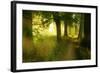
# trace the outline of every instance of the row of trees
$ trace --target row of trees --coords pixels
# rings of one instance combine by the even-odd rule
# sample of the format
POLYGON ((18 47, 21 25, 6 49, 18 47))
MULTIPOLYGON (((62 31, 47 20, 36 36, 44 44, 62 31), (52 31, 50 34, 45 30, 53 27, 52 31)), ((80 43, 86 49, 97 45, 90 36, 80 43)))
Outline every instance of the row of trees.
MULTIPOLYGON (((80 49, 77 49, 79 54, 78 55, 78 56, 82 54, 80 53, 84 52, 82 51, 86 52, 86 49, 85 50, 85 51, 83 50, 82 49, 83 48, 83 49, 85 48, 90 48, 88 49, 92 48, 90 47, 91 31, 91 15, 88 13, 76 13, 72 12, 74 13, 70 12, 52 12, 48 11, 50 12, 46 11, 33 11, 23 10, 23 36, 22 41, 23 39, 23 63, 25 60, 25 62, 29 61, 34 60, 35 57, 36 59, 36 60, 41 57, 40 54, 38 58, 37 56, 38 56, 37 52, 41 52, 40 51, 36 51, 36 49, 38 45, 36 47, 33 42, 34 36, 35 34, 39 35, 40 31, 42 31, 47 28, 48 28, 51 23, 53 22, 56 24, 52 24, 56 26, 56 34, 58 35, 54 36, 57 38, 57 41, 60 41, 62 37, 61 36, 61 25, 62 23, 60 22, 63 22, 64 28, 64 35, 63 35, 65 38, 68 37, 68 33, 67 28, 69 26, 73 26, 73 22, 74 24, 79 26, 78 36, 77 39, 80 39, 80 43, 79 45, 80 47, 78 48, 82 47, 81 49, 80 49), (37 28, 32 29, 32 27, 35 27, 35 25, 39 27, 37 28), (36 23, 35 21, 36 19, 36 23)), ((66 49, 68 45, 68 43, 65 43, 69 41, 64 40, 64 43, 62 40, 59 46, 59 43, 57 43, 58 45, 56 46, 57 50, 62 51, 60 50, 66 49), (63 46, 63 49, 62 48, 63 46)), ((58 53, 58 51, 53 51, 56 52, 58 53)), ((76 29, 78 28, 76 27, 75 27, 76 29)), ((57 57, 56 54, 55 57, 57 57)), ((47 42, 49 42, 48 40, 47 42)), ((51 44, 50 46, 52 46, 51 44)), ((38 49, 40 50, 40 48, 38 49)), ((50 52, 49 50, 48 52, 50 52)), ((84 56, 83 54, 82 56, 84 56)))
MULTIPOLYGON (((64 23, 64 36, 68 36, 67 33, 67 26, 72 26, 73 23, 75 23, 75 24, 80 26, 79 34, 78 38, 82 38, 86 33, 87 35, 87 31, 89 35, 90 31, 90 14, 78 13, 64 12, 53 12, 39 11, 35 11, 31 13, 34 15, 39 15, 41 18, 41 25, 39 26, 42 26, 44 28, 49 26, 51 24, 49 23, 55 22, 56 26, 57 35, 57 39, 60 40, 61 38, 61 21, 65 22, 64 23)), ((34 18, 33 19, 34 21, 34 18)))
POLYGON ((57 34, 57 40, 60 40, 61 38, 61 23, 63 20, 64 26, 64 36, 68 36, 67 33, 68 33, 67 30, 67 26, 72 26, 73 23, 77 24, 78 25, 79 25, 81 14, 76 13, 72 13, 60 12, 50 12, 38 11, 34 11, 33 13, 32 11, 33 18, 33 25, 34 23, 33 28, 35 24, 35 20, 34 22, 35 19, 41 19, 39 20, 38 21, 38 23, 36 23, 37 26, 40 20, 41 22, 39 25, 39 26, 43 28, 47 27, 53 22, 55 22, 57 34), (39 18, 34 18, 37 16, 39 18))
MULTIPOLYGON (((52 12, 48 11, 50 12, 46 11, 23 11, 23 16, 27 16, 28 19, 28 15, 30 19, 31 17, 31 21, 34 20, 34 16, 38 16, 41 18, 39 18, 41 22, 40 24, 37 23, 35 24, 40 26, 38 27, 46 28, 51 24, 49 23, 55 22, 56 27, 57 39, 58 40, 62 39, 61 38, 61 21, 63 21, 64 25, 64 36, 67 37, 68 36, 67 33, 68 33, 67 30, 67 26, 72 26, 73 23, 75 23, 75 24, 80 26, 79 29, 78 39, 82 39, 83 37, 87 39, 88 38, 90 37, 90 26, 91 28, 90 23, 91 25, 90 20, 90 14, 86 13, 79 13, 65 12, 52 12)), ((26 26, 31 27, 28 29, 32 31, 32 26, 29 25, 29 24, 26 26)), ((37 30, 33 30, 33 31, 37 31, 40 29, 35 29, 37 30)), ((27 32, 28 35, 30 32, 27 32)), ((26 28, 25 30, 27 30, 26 28)))

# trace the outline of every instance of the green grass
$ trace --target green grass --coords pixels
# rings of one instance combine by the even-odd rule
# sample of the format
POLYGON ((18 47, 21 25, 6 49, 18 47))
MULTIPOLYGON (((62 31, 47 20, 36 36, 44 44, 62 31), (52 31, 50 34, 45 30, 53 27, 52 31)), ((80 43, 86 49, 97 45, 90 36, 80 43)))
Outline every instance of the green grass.
POLYGON ((33 42, 33 46, 30 50, 28 47, 26 51, 24 47, 23 52, 23 62, 36 62, 51 61, 56 61, 71 60, 76 60, 81 59, 79 60, 86 59, 87 59, 87 55, 88 57, 89 60, 91 58, 88 54, 91 52, 88 50, 89 53, 87 54, 87 51, 84 51, 78 48, 81 47, 77 44, 74 44, 77 42, 72 42, 75 40, 70 39, 72 40, 68 39, 62 39, 58 42, 56 38, 56 36, 44 36, 38 39, 38 40, 34 42, 34 38, 33 40, 34 44, 33 42), (81 56, 83 58, 78 58, 81 56), (80 47, 77 47, 78 46, 80 47))

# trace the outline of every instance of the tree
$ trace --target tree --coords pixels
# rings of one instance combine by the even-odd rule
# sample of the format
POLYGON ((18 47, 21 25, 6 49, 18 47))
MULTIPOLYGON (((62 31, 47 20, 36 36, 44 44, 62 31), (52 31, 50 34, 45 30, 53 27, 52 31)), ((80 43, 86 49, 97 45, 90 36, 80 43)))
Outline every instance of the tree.
MULTIPOLYGON (((70 26, 70 27, 73 26, 73 23, 77 24, 79 20, 79 16, 78 15, 80 14, 76 13, 70 13, 72 12, 68 13, 70 12, 66 13, 63 13, 62 18, 64 22, 64 36, 69 36, 67 35, 68 31, 67 33, 67 27, 70 26)), ((75 25, 74 24, 74 26, 75 26, 75 25)), ((77 29, 77 28, 76 27, 76 29, 77 29)))
POLYGON ((61 30, 60 17, 59 12, 54 12, 53 15, 54 20, 56 24, 57 37, 58 42, 60 39, 61 41, 61 30))
POLYGON ((67 36, 67 28, 68 24, 69 24, 67 20, 64 20, 64 36, 67 36))
POLYGON ((64 36, 67 36, 67 27, 68 25, 72 25, 72 13, 63 13, 62 16, 62 18, 64 22, 64 36))
POLYGON ((32 37, 32 32, 31 34, 32 31, 32 27, 31 29, 32 23, 32 12, 28 11, 24 10, 26 11, 23 10, 23 35, 24 35, 30 38, 32 37))
POLYGON ((84 37, 85 38, 81 39, 80 44, 80 50, 79 48, 77 53, 81 55, 78 55, 78 58, 81 59, 90 59, 91 57, 91 15, 87 13, 85 14, 84 15, 84 37))
POLYGON ((26 59, 28 58, 29 59, 33 59, 31 57, 32 53, 29 52, 33 50, 33 41, 32 37, 33 39, 32 34, 32 12, 27 10, 23 10, 23 22, 22 25, 23 23, 22 28, 23 26, 22 33, 23 31, 22 35, 23 34, 22 38, 23 36, 22 40, 23 54, 23 62, 29 61, 26 59))
POLYGON ((91 18, 90 14, 84 14, 84 37, 81 41, 80 46, 81 44, 81 47, 90 49, 91 47, 90 43, 91 45, 91 18))
POLYGON ((80 25, 79 32, 78 39, 82 39, 84 36, 84 14, 81 14, 80 17, 80 25))
MULTIPOLYGON (((60 40, 61 38, 61 21, 65 22, 64 23, 64 36, 68 36, 67 33, 68 33, 67 30, 67 26, 72 26, 73 23, 77 23, 76 24, 78 23, 80 18, 79 17, 79 13, 63 12, 52 12, 48 11, 50 12, 46 11, 35 11, 31 14, 33 14, 36 16, 41 18, 36 18, 39 19, 38 23, 36 22, 36 24, 37 26, 40 21, 41 22, 38 29, 36 29, 37 31, 35 32, 39 32, 39 28, 43 28, 41 29, 49 27, 50 24, 54 21, 56 26, 57 36, 57 40, 60 40)), ((33 19, 34 20, 34 16, 33 19)), ((77 28, 76 27, 76 29, 77 29, 77 28)), ((34 31, 35 31, 35 30, 34 29, 34 31)), ((34 22, 34 23, 35 23, 35 22, 34 22)))
POLYGON ((33 31, 32 30, 33 34, 33 38, 37 40, 37 39, 41 40, 40 39, 42 40, 41 36, 42 36, 41 32, 46 29, 48 29, 49 25, 51 24, 53 20, 52 16, 52 12, 42 11, 33 11, 32 14, 32 23, 33 21, 32 25, 33 23, 32 27, 33 31))
POLYGON ((84 40, 85 44, 84 45, 85 47, 90 48, 91 46, 90 47, 91 37, 91 15, 89 14, 85 14, 84 17, 84 37, 85 35, 84 40))

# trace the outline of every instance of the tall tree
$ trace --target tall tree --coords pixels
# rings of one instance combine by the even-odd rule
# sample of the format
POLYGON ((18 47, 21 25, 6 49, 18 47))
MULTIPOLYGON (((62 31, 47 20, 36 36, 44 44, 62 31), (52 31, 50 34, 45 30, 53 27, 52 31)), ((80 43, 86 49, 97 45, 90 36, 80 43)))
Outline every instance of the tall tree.
POLYGON ((87 13, 88 14, 84 14, 84 37, 82 41, 81 42, 81 46, 87 48, 89 48, 90 50, 91 46, 91 15, 87 13))
POLYGON ((69 24, 67 20, 64 20, 64 36, 67 36, 67 28, 68 24, 69 24))
POLYGON ((57 37, 58 42, 61 38, 61 28, 60 21, 60 17, 59 12, 54 12, 53 15, 54 20, 56 24, 57 37))
POLYGON ((88 45, 85 45, 89 48, 90 48, 91 36, 91 15, 89 14, 85 14, 84 20, 85 18, 84 25, 84 32, 85 38, 87 42, 85 43, 88 45))
POLYGON ((23 50, 23 62, 26 62, 28 57, 28 59, 31 59, 31 54, 33 54, 29 52, 33 50, 33 45, 32 32, 32 12, 31 11, 23 10, 23 30, 22 28, 23 32, 22 44, 23 50))
POLYGON ((67 30, 67 26, 72 26, 73 20, 72 15, 74 14, 72 13, 63 13, 62 16, 62 18, 64 22, 64 36, 67 36, 67 32, 68 34, 67 30))
POLYGON ((24 35, 30 38, 32 37, 32 12, 31 11, 23 10, 23 35, 24 35))
POLYGON ((80 25, 78 38, 81 39, 84 37, 84 14, 81 14, 80 17, 80 25))

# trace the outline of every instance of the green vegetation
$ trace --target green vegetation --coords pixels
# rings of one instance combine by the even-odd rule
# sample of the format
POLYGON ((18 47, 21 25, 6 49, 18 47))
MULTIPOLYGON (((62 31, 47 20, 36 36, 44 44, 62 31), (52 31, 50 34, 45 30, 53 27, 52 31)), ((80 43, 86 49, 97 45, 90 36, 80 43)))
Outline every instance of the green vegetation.
POLYGON ((91 39, 90 33, 91 33, 90 29, 91 25, 90 17, 91 15, 87 13, 82 13, 62 12, 38 11, 33 11, 23 10, 23 38, 22 36, 23 42, 22 40, 23 44, 23 62, 34 62, 51 61, 55 61, 72 60, 77 60, 90 59, 91 57, 91 53, 90 55, 91 50, 90 43, 91 43, 90 39, 91 39))

